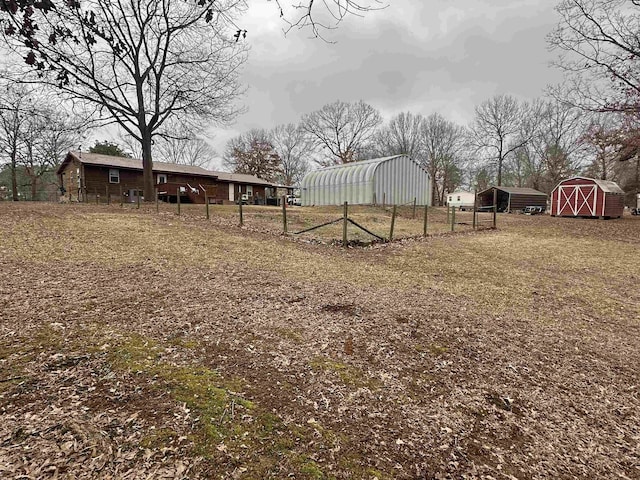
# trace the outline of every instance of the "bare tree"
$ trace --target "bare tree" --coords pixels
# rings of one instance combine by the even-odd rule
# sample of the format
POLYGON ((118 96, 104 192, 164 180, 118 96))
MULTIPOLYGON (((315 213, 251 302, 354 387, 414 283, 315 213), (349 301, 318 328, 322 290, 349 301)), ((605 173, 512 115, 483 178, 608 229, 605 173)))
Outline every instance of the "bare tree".
POLYGON ((309 159, 313 149, 313 145, 309 141, 304 131, 300 126, 291 123, 284 125, 278 125, 271 131, 269 136, 272 144, 281 161, 280 170, 281 171, 280 182, 286 185, 295 185, 300 183, 302 179, 309 169, 309 159))
POLYGON ((584 108, 597 111, 638 111, 640 96, 640 44, 637 39, 640 28, 640 2, 633 0, 562 0, 556 8, 560 18, 558 25, 548 37, 549 44, 559 55, 555 65, 564 71, 571 101, 584 108))
MULTIPOLYGON (((580 167, 584 156, 584 145, 581 140, 585 132, 587 115, 579 109, 565 103, 551 100, 545 104, 539 115, 536 135, 532 138, 531 147, 533 154, 544 173, 541 183, 534 185, 534 187, 549 192, 563 179, 576 173, 580 167)), ((534 167, 534 171, 538 170, 534 167)))
POLYGON ((281 160, 273 146, 270 138, 267 132, 263 129, 253 129, 243 134, 228 141, 223 160, 223 165, 232 172, 253 175, 268 181, 276 181, 281 174, 281 160))
POLYGON ((24 142, 24 132, 28 129, 35 110, 30 92, 25 86, 12 83, 5 83, 4 88, 0 89, 1 94, 0 99, 0 149, 9 166, 11 178, 12 200, 19 201, 17 173, 19 154, 24 142))
POLYGON ((359 150, 366 145, 373 136, 377 128, 382 122, 382 118, 379 112, 373 107, 361 101, 354 103, 348 103, 339 101, 326 105, 320 109, 303 117, 302 126, 316 147, 326 149, 329 153, 328 158, 320 161, 321 165, 343 164, 359 160, 359 150))
POLYGON ((461 177, 462 149, 464 138, 464 132, 461 127, 446 119, 438 113, 434 113, 425 118, 421 127, 421 142, 424 153, 422 164, 428 171, 432 179, 434 187, 433 192, 433 203, 443 204, 446 190, 451 190, 458 186, 461 177))
POLYGON ((376 134, 373 141, 375 149, 380 156, 385 156, 402 154, 406 154, 421 164, 423 160, 422 125, 424 118, 421 114, 413 114, 409 112, 401 112, 390 120, 388 124, 382 127, 376 134))
POLYGON ((591 151, 593 159, 586 169, 586 173, 592 177, 604 180, 612 180, 612 173, 614 172, 617 161, 617 152, 620 148, 619 126, 615 122, 615 118, 609 115, 600 114, 594 117, 586 132, 582 138, 583 143, 588 146, 591 151))
POLYGON ((159 134, 153 146, 154 152, 157 152, 157 157, 165 162, 170 163, 203 167, 207 167, 213 159, 215 152, 208 143, 195 132, 180 122, 169 121, 165 126, 162 133, 159 134))
POLYGON ((310 28, 314 36, 323 38, 322 31, 334 29, 349 15, 361 16, 370 11, 385 8, 385 5, 378 0, 371 2, 348 0, 335 0, 320 2, 316 2, 313 0, 302 1, 294 3, 287 7, 283 0, 276 0, 276 4, 281 18, 287 23, 286 33, 295 28, 301 29, 310 28))
POLYGON ((29 9, 30 18, 38 24, 38 30, 25 32, 19 28, 23 21, 22 17, 5 13, 7 41, 19 53, 26 47, 30 49, 26 62, 38 73, 35 81, 56 86, 71 98, 99 106, 104 117, 118 125, 141 144, 144 175, 143 186, 147 199, 153 198, 152 143, 167 120, 178 118, 196 130, 205 122, 229 122, 238 111, 233 102, 241 92, 237 71, 246 59, 246 49, 243 43, 226 34, 226 30, 233 27, 233 18, 246 8, 245 0, 207 0, 188 2, 180 0, 87 0, 82 2, 60 2, 45 12, 40 9, 29 9))
POLYGON ((528 104, 521 104, 513 97, 506 95, 497 95, 477 106, 475 110, 475 118, 470 128, 469 138, 471 143, 479 153, 486 155, 488 160, 494 164, 497 172, 497 186, 502 185, 502 177, 505 160, 509 155, 529 142, 535 132, 534 128, 527 124, 530 118, 529 108, 528 104))
MULTIPOLYGON (((24 134, 23 143, 23 148, 20 153, 20 163, 24 168, 24 172, 30 182, 31 194, 31 199, 35 201, 38 197, 38 192, 44 179, 51 176, 66 152, 78 144, 82 138, 82 131, 87 127, 88 123, 83 117, 75 117, 60 109, 49 106, 43 109, 43 104, 38 102, 39 108, 38 113, 32 116, 24 134)), ((58 183, 54 178, 48 181, 54 184, 58 183)))
MULTIPOLYGON (((367 2, 363 0, 335 0, 320 2, 313 0, 300 1, 289 4, 282 0, 275 0, 274 4, 277 8, 279 15, 286 25, 285 34, 294 28, 301 29, 310 29, 315 37, 321 37, 321 31, 334 29, 348 16, 362 16, 368 12, 383 9, 387 6, 378 0, 367 2)), ((44 1, 24 0, 11 0, 0 2, 0 20, 8 20, 9 26, 5 31, 6 36, 20 35, 25 41, 28 52, 25 58, 30 65, 35 61, 35 54, 31 47, 37 41, 43 15, 50 17, 52 12, 69 6, 72 2, 65 0, 48 0, 44 1)), ((62 24, 53 24, 62 31, 63 37, 73 39, 82 33, 62 24)), ((213 15, 212 1, 197 1, 197 5, 207 12, 207 15, 213 15)), ((238 40, 246 37, 247 31, 239 28, 233 36, 238 40)))
POLYGON ((37 199, 40 182, 46 177, 51 177, 53 171, 65 152, 79 143, 82 136, 81 131, 91 125, 91 115, 87 112, 73 112, 64 109, 64 105, 50 95, 22 84, 4 80, 2 86, 0 98, 0 149, 7 160, 9 167, 14 201, 19 200, 18 170, 25 182, 24 186, 29 186, 32 200, 37 199))

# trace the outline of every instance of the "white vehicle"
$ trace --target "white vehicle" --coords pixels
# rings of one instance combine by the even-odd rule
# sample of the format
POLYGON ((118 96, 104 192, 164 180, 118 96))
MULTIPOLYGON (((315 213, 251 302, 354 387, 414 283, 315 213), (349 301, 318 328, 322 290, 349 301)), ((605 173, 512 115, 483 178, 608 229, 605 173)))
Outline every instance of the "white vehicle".
POLYGON ((293 206, 301 206, 301 198, 294 195, 287 195, 287 204, 293 206))

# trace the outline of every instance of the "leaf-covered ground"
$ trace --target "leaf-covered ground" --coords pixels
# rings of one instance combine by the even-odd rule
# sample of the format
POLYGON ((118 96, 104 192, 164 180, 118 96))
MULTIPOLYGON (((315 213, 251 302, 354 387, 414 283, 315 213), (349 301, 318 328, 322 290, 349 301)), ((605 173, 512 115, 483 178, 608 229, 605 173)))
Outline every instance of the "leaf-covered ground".
MULTIPOLYGON (((105 206, 0 203, 0 478, 430 479, 435 478, 640 478, 640 218, 605 221, 499 214, 499 229, 447 234, 443 210, 434 210, 433 236, 362 248, 343 249, 330 243, 342 230, 296 241, 279 235, 279 209, 247 209, 247 226, 238 228, 235 209, 215 208, 207 222, 200 207, 185 208, 179 218, 171 208, 144 207, 140 210, 105 206)), ((341 209, 290 209, 300 227, 340 217, 341 209)), ((354 212, 364 224, 388 229, 388 212, 364 208, 354 212)), ((401 236, 420 235, 422 222, 406 211, 400 227, 401 236)))

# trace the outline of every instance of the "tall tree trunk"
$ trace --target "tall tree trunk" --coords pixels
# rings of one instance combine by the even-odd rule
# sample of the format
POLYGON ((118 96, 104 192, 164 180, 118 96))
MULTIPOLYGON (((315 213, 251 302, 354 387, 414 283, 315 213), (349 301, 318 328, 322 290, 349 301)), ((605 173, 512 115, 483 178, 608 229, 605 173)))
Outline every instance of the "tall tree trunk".
POLYGON ((152 150, 152 141, 151 132, 146 129, 142 134, 143 177, 143 189, 144 201, 149 202, 154 201, 154 188, 153 173, 152 150))
POLYGON ((640 205, 638 205, 638 194, 640 194, 640 154, 637 154, 636 157, 635 179, 635 196, 634 200, 636 208, 640 207, 640 205))
POLYGON ((17 181, 17 152, 15 148, 11 152, 10 156, 11 160, 11 169, 10 167, 11 172, 12 194, 12 201, 19 201, 17 181))
POLYGON ((31 179, 31 201, 36 201, 37 199, 37 182, 38 178, 37 175, 32 175, 30 179, 31 179))
POLYGON ((502 143, 500 146, 498 158, 498 162, 497 181, 497 186, 501 186, 502 178, 502 170, 503 162, 502 143))

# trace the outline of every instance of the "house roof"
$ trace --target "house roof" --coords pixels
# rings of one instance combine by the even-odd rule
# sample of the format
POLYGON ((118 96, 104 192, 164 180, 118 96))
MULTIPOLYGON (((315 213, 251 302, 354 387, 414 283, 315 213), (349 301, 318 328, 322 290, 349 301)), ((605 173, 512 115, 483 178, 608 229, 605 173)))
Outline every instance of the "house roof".
POLYGON ((580 179, 584 180, 591 181, 598 185, 601 190, 606 193, 624 194, 625 193, 618 184, 612 181, 603 180, 597 179, 581 176, 575 176, 568 179, 561 181, 554 189, 554 190, 564 183, 571 180, 580 179))
POLYGON ((509 194, 524 195, 535 195, 546 196, 548 195, 532 188, 524 187, 513 187, 497 186, 499 187, 492 186, 478 193, 478 195, 482 195, 487 192, 491 191, 495 188, 499 190, 503 191, 509 194))
MULTIPOLYGON (((271 183, 252 175, 240 174, 212 171, 196 166, 184 165, 153 161, 153 172, 183 174, 215 178, 222 181, 270 186, 271 183)), ((73 158, 84 164, 103 166, 122 169, 142 170, 142 159, 136 159, 84 152, 71 151, 67 155, 65 159, 60 166, 57 173, 60 174, 64 166, 73 158)))

